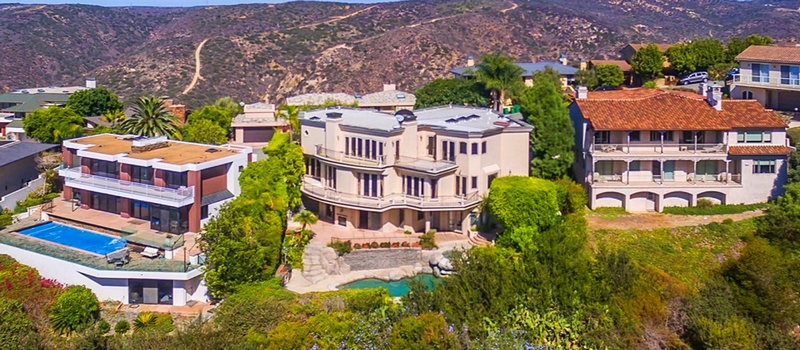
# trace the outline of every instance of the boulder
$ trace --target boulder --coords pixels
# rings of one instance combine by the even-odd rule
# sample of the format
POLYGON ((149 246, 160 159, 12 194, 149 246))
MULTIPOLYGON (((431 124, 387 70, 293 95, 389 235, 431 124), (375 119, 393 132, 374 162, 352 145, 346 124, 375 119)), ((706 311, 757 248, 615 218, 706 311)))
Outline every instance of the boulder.
POLYGON ((439 261, 445 257, 439 252, 436 253, 432 255, 431 255, 428 261, 431 266, 435 266, 438 265, 439 261))
POLYGON ((442 270, 446 270, 451 271, 453 270, 453 267, 451 262, 448 257, 444 257, 438 262, 437 266, 442 270))
POLYGON ((440 270, 438 266, 434 266, 432 269, 433 275, 437 277, 441 277, 442 276, 440 270))
POLYGON ((421 271, 421 273, 430 274, 434 273, 433 272, 433 269, 429 266, 422 266, 421 271))
POLYGON ((349 265, 342 260, 339 260, 339 274, 343 275, 351 272, 351 268, 350 265, 349 265))
POLYGON ((325 272, 329 275, 335 275, 339 274, 339 268, 338 263, 334 262, 328 264, 325 268, 325 272))
POLYGON ((388 275, 389 280, 394 281, 396 281, 401 279, 404 277, 402 273, 401 272, 396 270, 393 270, 389 272, 388 275))
POLYGON ((322 251, 322 255, 324 259, 330 262, 335 261, 338 257, 338 256, 336 252, 333 248, 329 247, 327 247, 322 251))

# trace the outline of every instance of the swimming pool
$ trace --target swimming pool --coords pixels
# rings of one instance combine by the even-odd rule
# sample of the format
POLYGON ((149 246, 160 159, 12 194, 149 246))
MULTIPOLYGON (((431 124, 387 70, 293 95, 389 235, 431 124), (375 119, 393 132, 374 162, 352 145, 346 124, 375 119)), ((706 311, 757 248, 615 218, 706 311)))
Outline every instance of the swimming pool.
POLYGON ((119 250, 127 246, 127 241, 124 239, 81 229, 53 222, 49 222, 16 231, 20 234, 89 252, 94 254, 103 255, 119 250))
POLYGON ((362 289, 383 287, 387 289, 391 297, 401 297, 407 295, 409 291, 408 283, 413 279, 418 279, 428 286, 428 290, 432 290, 435 284, 438 283, 438 279, 430 274, 420 274, 413 277, 404 278, 397 281, 386 281, 374 278, 358 280, 339 286, 339 289, 362 289))

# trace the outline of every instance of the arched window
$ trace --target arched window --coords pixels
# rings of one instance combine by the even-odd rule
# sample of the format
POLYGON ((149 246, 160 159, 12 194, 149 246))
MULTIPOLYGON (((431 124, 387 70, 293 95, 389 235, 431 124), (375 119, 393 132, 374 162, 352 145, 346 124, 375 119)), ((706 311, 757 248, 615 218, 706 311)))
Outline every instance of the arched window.
POLYGON ((753 99, 753 93, 750 91, 746 90, 742 92, 742 99, 753 99))

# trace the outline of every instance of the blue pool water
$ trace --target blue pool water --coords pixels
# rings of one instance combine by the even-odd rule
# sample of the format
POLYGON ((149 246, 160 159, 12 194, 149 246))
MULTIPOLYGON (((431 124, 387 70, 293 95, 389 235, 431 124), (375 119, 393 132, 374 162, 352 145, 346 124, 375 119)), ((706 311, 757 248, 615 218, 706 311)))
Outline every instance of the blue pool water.
POLYGON ((339 289, 362 289, 383 287, 387 289, 391 297, 401 297, 406 295, 409 291, 408 283, 413 279, 418 279, 428 286, 428 290, 432 290, 438 279, 430 274, 421 274, 416 276, 408 278, 404 278, 397 281, 386 281, 378 279, 364 279, 355 281, 339 286, 339 289))
POLYGON ((70 247, 101 255, 105 255, 126 247, 128 242, 124 239, 85 230, 53 222, 48 222, 43 224, 27 228, 17 231, 18 233, 70 247))

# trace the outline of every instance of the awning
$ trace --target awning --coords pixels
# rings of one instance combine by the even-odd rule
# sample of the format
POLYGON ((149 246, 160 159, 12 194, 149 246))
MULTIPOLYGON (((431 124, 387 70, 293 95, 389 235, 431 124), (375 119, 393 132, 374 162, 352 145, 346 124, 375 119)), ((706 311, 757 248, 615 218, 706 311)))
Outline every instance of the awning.
POLYGON ((500 170, 499 166, 497 164, 493 164, 482 168, 483 172, 486 174, 491 174, 499 172, 500 170))

